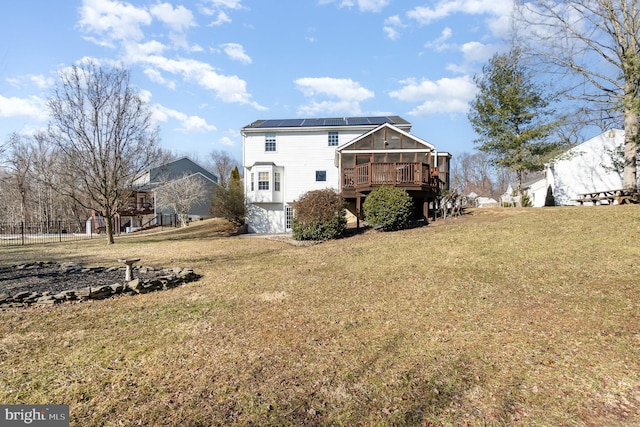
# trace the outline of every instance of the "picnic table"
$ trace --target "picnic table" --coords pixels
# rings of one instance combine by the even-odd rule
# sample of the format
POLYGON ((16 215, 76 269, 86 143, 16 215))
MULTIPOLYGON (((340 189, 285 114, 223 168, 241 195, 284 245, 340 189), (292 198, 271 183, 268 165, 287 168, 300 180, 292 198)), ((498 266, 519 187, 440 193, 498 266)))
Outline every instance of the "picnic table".
POLYGON ((613 190, 596 191, 579 194, 577 199, 573 199, 581 205, 591 202, 593 205, 600 204, 604 204, 613 205, 615 201, 618 204, 635 203, 639 203, 639 194, 637 189, 617 189, 613 190))

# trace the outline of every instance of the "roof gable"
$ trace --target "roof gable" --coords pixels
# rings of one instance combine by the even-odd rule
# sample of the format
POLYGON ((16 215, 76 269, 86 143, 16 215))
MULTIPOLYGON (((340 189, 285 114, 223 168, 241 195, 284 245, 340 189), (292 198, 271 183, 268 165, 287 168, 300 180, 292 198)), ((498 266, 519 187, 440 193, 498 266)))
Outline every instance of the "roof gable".
POLYGON ((183 158, 168 162, 162 165, 155 167, 150 170, 150 181, 154 183, 161 180, 182 178, 186 174, 190 175, 199 174, 211 181, 217 183, 218 181, 218 177, 193 161, 187 157, 181 157, 183 158))
MULTIPOLYGON (((388 137, 393 138, 398 134, 399 137, 408 139, 414 142, 417 146, 421 146, 422 149, 435 150, 435 146, 426 141, 407 132, 389 123, 385 123, 343 144, 335 149, 339 152, 344 150, 356 148, 359 142, 366 140, 381 133, 385 133, 388 137)), ((394 149, 393 144, 383 138, 387 149, 392 150, 394 149)))

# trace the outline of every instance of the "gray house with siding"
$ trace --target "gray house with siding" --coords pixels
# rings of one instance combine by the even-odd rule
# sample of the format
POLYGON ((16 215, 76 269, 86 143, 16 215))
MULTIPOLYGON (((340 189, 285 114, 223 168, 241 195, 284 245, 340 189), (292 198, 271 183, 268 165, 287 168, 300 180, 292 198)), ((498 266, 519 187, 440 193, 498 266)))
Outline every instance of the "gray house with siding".
POLYGON ((187 157, 183 157, 152 168, 143 173, 134 183, 134 187, 127 203, 119 212, 123 228, 127 223, 131 230, 151 224, 158 215, 171 214, 175 212, 163 212, 156 207, 155 198, 155 188, 166 182, 189 177, 198 177, 204 182, 208 193, 206 200, 196 205, 189 214, 194 217, 201 218, 211 218, 211 201, 215 186, 218 182, 217 176, 187 157))

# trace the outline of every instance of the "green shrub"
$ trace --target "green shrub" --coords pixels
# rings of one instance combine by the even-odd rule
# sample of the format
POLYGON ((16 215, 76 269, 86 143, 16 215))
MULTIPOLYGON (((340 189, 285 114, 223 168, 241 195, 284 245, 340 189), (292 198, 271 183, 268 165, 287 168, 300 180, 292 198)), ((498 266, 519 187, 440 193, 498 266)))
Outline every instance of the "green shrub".
POLYGON ((340 237, 345 229, 346 223, 346 219, 344 215, 335 215, 330 221, 317 221, 303 226, 295 217, 292 222, 293 236, 294 240, 327 240, 340 237))
POLYGON ((363 205, 364 219, 371 225, 382 228, 384 230, 395 230, 405 228, 409 225, 413 215, 413 203, 411 198, 405 190, 399 188, 387 186, 383 186, 372 191, 366 198, 363 205))
POLYGON ((345 203, 341 196, 333 190, 329 189, 316 190, 305 193, 300 199, 292 204, 295 211, 295 216, 292 222, 293 238, 297 240, 326 240, 336 238, 341 236, 346 226, 346 216, 345 203))

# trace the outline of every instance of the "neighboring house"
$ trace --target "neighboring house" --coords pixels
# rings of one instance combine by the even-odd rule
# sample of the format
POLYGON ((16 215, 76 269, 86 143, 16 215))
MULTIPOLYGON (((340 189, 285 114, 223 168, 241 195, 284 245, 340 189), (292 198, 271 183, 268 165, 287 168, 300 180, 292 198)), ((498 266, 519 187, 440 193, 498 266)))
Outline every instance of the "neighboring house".
POLYGON ((579 204, 576 200, 582 193, 621 189, 623 185, 622 175, 614 166, 614 153, 624 146, 624 130, 611 129, 572 148, 546 165, 544 177, 528 183, 524 189, 532 200, 534 208, 544 206, 548 188, 551 187, 556 205, 575 205, 579 204))
POLYGON ((368 193, 380 185, 393 185, 407 190, 412 197, 419 213, 426 217, 442 188, 447 188, 451 154, 437 151, 432 144, 410 134, 411 124, 397 116, 313 119, 258 120, 242 129, 245 194, 247 199, 247 221, 249 232, 266 233, 290 232, 294 212, 291 204, 308 191, 329 188, 339 191, 345 199, 351 212, 361 218, 361 206, 368 193))
POLYGON ((218 181, 218 177, 188 158, 184 157, 159 166, 151 168, 143 173, 134 183, 134 188, 125 207, 118 212, 122 226, 123 231, 131 231, 143 227, 159 223, 161 216, 173 214, 175 212, 164 212, 156 208, 155 201, 154 189, 163 183, 181 178, 195 176, 199 177, 206 183, 208 190, 208 197, 205 201, 195 206, 190 212, 190 216, 200 218, 211 217, 211 200, 215 186, 218 181))
POLYGON ((478 196, 476 199, 475 207, 480 208, 494 208, 499 206, 498 201, 497 201, 493 198, 481 196, 478 196))
POLYGON ((546 201, 547 193, 546 171, 540 174, 536 174, 536 178, 530 179, 522 184, 523 192, 527 194, 532 207, 540 207, 544 206, 546 201))

